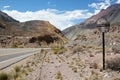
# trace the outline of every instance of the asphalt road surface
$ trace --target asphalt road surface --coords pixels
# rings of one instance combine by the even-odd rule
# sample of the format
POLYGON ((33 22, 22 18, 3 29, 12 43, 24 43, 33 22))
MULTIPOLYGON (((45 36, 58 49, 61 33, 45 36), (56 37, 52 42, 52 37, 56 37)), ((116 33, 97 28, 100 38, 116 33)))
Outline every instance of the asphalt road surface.
POLYGON ((40 52, 41 49, 50 49, 48 48, 15 48, 17 49, 13 48, 10 48, 6 49, 8 48, 4 49, 1 48, 0 51, 0 69, 4 69, 5 67, 9 67, 8 66, 13 64, 29 56, 40 52))
POLYGON ((31 54, 37 51, 30 51, 32 52, 27 52, 16 54, 12 54, 1 56, 0 57, 0 62, 3 61, 8 60, 12 58, 18 57, 24 55, 31 54))

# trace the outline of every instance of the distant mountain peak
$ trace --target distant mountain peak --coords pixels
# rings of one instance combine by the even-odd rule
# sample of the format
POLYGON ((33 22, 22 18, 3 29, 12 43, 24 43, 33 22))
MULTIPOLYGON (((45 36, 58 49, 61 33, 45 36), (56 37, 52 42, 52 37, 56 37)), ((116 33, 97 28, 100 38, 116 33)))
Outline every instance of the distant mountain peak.
POLYGON ((0 21, 13 22, 20 22, 16 20, 11 17, 5 13, 1 11, 0 12, 0 21))
POLYGON ((72 37, 70 36, 76 36, 80 34, 81 33, 76 33, 82 30, 80 29, 83 28, 88 28, 86 29, 90 28, 88 29, 96 28, 97 26, 96 22, 100 19, 103 18, 107 20, 110 24, 111 25, 120 25, 120 4, 114 4, 105 9, 102 9, 98 14, 94 15, 83 22, 77 25, 78 26, 75 25, 64 30, 63 33, 68 36, 65 37, 70 38, 72 37))

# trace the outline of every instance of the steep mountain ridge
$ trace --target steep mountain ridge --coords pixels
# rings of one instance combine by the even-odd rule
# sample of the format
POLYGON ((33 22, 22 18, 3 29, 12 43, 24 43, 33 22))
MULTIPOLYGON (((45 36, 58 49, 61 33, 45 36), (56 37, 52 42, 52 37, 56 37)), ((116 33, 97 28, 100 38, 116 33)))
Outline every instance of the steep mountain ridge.
POLYGON ((97 23, 96 25, 97 20, 101 18, 105 18, 109 23, 110 21, 110 25, 119 25, 120 21, 120 4, 115 4, 110 6, 106 9, 101 10, 98 14, 94 15, 83 22, 79 24, 72 26, 64 30, 63 29, 63 34, 69 39, 74 40, 77 36, 77 35, 81 34, 77 32, 83 30, 88 29, 92 29, 97 27, 97 23))
POLYGON ((0 21, 11 22, 20 22, 16 20, 11 17, 5 13, 1 11, 0 12, 0 21))

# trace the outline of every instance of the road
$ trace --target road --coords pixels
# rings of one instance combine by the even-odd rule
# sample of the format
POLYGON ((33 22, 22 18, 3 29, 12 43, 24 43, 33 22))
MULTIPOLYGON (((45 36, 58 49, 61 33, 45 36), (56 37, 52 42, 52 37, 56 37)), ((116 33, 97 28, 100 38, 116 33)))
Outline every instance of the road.
POLYGON ((21 53, 34 51, 39 50, 41 49, 39 48, 0 48, 0 56, 9 55, 13 54, 17 54, 21 53))
POLYGON ((25 48, 27 49, 22 48, 24 49, 17 48, 19 49, 15 48, 17 49, 11 49, 13 48, 9 49, 11 48, 7 49, 0 49, 1 56, 0 57, 0 62, 13 58, 18 57, 24 55, 31 54, 37 51, 40 51, 40 49, 34 49, 30 48, 32 49, 28 48, 29 49, 25 48))
POLYGON ((12 64, 13 64, 29 56, 40 52, 41 49, 50 49, 48 48, 10 48, 6 49, 8 48, 4 49, 1 48, 0 51, 0 70, 5 68, 11 65, 12 64))

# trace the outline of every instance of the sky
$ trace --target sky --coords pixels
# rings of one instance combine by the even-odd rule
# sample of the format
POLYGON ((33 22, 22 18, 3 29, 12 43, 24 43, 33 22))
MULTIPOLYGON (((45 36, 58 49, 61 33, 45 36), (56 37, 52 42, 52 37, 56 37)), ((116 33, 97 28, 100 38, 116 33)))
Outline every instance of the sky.
POLYGON ((92 16, 93 15, 97 14, 101 9, 105 9, 109 6, 113 4, 119 4, 120 2, 120 0, 0 0, 0 10, 6 13, 15 19, 21 22, 23 22, 31 20, 43 20, 48 21, 52 24, 56 26, 58 29, 63 30, 73 25, 78 24, 88 18, 92 16))

